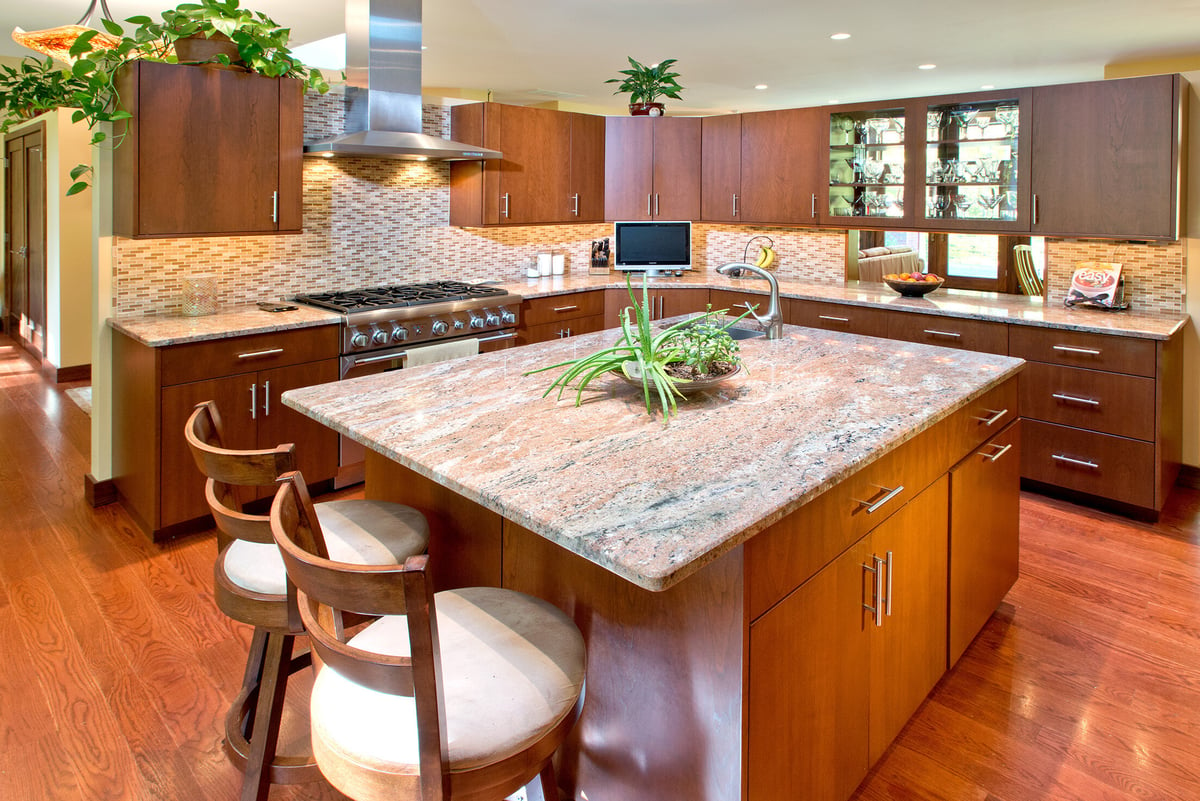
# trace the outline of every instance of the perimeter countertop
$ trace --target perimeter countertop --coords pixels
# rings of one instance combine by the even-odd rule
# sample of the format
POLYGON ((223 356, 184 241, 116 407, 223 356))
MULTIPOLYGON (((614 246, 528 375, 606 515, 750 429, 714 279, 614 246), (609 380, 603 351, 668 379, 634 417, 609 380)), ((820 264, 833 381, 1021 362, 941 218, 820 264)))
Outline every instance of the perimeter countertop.
POLYGON ((281 312, 267 312, 253 305, 230 307, 215 314, 200 316, 185 316, 178 314, 149 315, 109 318, 109 326, 150 347, 161 347, 199 341, 317 326, 337 324, 341 318, 337 313, 297 304, 296 310, 281 312))
POLYGON ((541 397, 556 372, 526 375, 526 371, 583 355, 611 343, 613 332, 602 332, 283 393, 283 402, 394 460, 646 589, 664 590, 1016 373, 1024 363, 1017 359, 787 326, 781 340, 750 339, 739 342, 747 370, 716 389, 682 404, 668 425, 646 414, 640 391, 614 377, 599 379, 578 408, 573 393, 560 400, 541 397))

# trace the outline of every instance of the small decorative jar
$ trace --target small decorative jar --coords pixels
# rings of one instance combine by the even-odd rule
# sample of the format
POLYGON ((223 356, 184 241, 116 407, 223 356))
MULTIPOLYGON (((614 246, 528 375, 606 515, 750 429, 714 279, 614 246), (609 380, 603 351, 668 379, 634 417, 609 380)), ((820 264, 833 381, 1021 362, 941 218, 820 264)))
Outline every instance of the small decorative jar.
POLYGON ((190 277, 184 279, 182 291, 182 315, 187 316, 199 316, 215 314, 218 306, 216 280, 210 277, 190 277))

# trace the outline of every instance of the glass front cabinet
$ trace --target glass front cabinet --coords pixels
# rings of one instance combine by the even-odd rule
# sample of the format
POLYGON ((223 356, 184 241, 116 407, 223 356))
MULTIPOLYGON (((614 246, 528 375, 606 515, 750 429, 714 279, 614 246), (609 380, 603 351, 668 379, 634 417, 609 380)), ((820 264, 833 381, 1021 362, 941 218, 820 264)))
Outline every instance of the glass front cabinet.
POLYGON ((860 108, 838 108, 829 112, 829 180, 825 208, 830 223, 845 223, 849 227, 898 227, 910 225, 913 218, 910 166, 913 148, 908 130, 911 113, 902 103, 894 106, 876 106, 860 108))

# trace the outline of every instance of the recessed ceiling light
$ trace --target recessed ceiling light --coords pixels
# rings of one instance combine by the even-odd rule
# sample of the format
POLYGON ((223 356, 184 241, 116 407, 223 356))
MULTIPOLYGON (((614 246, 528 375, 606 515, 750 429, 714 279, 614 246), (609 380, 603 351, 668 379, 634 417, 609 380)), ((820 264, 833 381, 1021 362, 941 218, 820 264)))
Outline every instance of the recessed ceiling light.
POLYGON ((837 104, 841 101, 835 98, 827 100, 829 101, 826 102, 831 105, 836 104, 837 104))
POLYGON ((928 63, 930 64, 922 64, 918 66, 918 69, 923 70, 931 70, 936 68, 936 64, 928 63))
POLYGON ((753 87, 757 90, 764 90, 768 88, 768 84, 758 84, 753 87))
POLYGON ((842 32, 843 33, 834 33, 829 37, 833 40, 843 40, 851 38, 851 34, 842 32))
POLYGON ((991 84, 986 84, 979 87, 983 90, 990 90, 995 88, 995 86, 991 84))

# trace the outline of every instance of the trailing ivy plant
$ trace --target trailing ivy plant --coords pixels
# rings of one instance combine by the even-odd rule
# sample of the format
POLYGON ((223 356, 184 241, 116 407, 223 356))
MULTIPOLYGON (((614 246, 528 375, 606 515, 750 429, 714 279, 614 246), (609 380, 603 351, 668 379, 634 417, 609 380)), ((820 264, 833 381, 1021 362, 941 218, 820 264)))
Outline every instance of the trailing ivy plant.
POLYGON ((71 104, 75 93, 82 88, 82 82, 75 78, 73 74, 55 66, 53 59, 47 56, 44 60, 30 56, 24 58, 14 66, 0 65, 0 107, 6 116, 0 123, 0 133, 5 133, 15 124, 44 112, 71 104))

